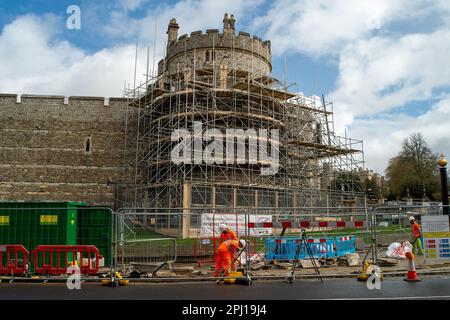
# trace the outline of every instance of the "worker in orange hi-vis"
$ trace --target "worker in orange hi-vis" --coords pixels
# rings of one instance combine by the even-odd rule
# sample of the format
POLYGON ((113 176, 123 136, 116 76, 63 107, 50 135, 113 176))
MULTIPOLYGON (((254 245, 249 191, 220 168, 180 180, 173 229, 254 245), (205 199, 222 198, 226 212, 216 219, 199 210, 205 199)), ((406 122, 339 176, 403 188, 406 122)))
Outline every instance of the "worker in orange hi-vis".
MULTIPOLYGON (((238 240, 238 239, 235 233, 225 224, 221 224, 219 227, 220 234, 219 245, 228 240, 238 240)), ((234 263, 231 267, 232 272, 233 271, 236 271, 236 263, 234 263)), ((236 251, 233 249, 231 249, 233 257, 236 251)))
POLYGON ((244 247, 244 243, 242 241, 234 240, 225 240, 218 248, 215 263, 215 271, 214 276, 217 277, 220 275, 227 277, 229 274, 234 256, 234 252, 244 247))
POLYGON ((238 239, 235 233, 225 224, 221 224, 219 227, 220 235, 220 240, 219 242, 220 244, 227 240, 238 240, 238 239))
POLYGON ((409 219, 411 225, 411 229, 412 237, 411 242, 413 246, 412 248, 412 252, 415 253, 417 247, 418 251, 418 255, 423 255, 421 239, 421 230, 420 225, 416 222, 414 217, 412 215, 409 219))

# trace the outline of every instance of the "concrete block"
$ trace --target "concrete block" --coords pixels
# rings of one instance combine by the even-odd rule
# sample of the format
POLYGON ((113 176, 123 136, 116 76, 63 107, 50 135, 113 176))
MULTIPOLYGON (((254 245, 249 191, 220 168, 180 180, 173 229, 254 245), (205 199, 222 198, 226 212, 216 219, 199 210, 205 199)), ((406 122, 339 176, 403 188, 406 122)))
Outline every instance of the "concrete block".
POLYGON ((175 278, 177 277, 175 273, 173 271, 167 270, 161 270, 156 273, 156 278, 175 278))
POLYGON ((251 265, 251 269, 253 270, 257 270, 262 269, 265 265, 265 263, 263 262, 259 262, 255 263, 252 263, 251 265))
POLYGON ((347 259, 347 265, 351 267, 355 266, 359 266, 360 264, 360 259, 359 254, 355 253, 349 253, 345 255, 347 259))
MULTIPOLYGON (((309 268, 313 268, 313 264, 311 260, 299 260, 299 263, 300 267, 305 269, 309 268)), ((320 264, 318 260, 314 259, 316 266, 320 268, 320 264)))

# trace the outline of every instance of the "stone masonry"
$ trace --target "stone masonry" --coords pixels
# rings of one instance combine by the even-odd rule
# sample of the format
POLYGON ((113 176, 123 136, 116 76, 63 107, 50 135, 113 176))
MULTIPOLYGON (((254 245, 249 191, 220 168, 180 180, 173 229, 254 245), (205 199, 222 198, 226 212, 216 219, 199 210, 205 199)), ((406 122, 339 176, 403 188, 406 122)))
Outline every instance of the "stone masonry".
POLYGON ((186 33, 178 38, 178 25, 175 19, 171 20, 168 27, 168 41, 166 57, 159 62, 158 67, 158 73, 160 76, 164 72, 171 74, 182 72, 187 68, 193 69, 195 64, 195 69, 201 69, 210 70, 224 66, 229 70, 238 70, 252 73, 254 75, 268 75, 272 70, 271 44, 269 40, 264 41, 256 36, 251 37, 249 33, 240 31, 238 35, 235 34, 235 20, 233 15, 229 18, 225 14, 223 31, 221 34, 218 29, 208 29, 205 34, 201 31, 197 31, 191 32, 189 37, 186 33))
MULTIPOLYGON (((19 102, 17 95, 7 94, 0 94, 0 200, 19 200, 82 201, 91 204, 113 205, 114 183, 121 179, 123 163, 131 154, 124 152, 125 123, 127 108, 127 100, 123 98, 110 98, 106 106, 103 97, 75 97, 22 95, 19 102)), ((130 106, 128 112, 134 112, 130 106)))

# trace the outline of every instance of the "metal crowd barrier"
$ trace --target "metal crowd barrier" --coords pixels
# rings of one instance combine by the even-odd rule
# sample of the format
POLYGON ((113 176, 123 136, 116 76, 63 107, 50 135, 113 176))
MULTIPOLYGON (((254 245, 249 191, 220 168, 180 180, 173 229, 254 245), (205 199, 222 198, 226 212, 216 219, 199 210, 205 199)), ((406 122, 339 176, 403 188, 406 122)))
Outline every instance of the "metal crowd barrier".
POLYGON ((58 275, 67 274, 67 268, 74 263, 80 261, 79 266, 81 274, 93 275, 97 275, 100 265, 100 256, 99 251, 95 246, 89 245, 39 245, 32 251, 33 261, 34 273, 39 274, 58 275))
POLYGON ((0 274, 7 275, 21 275, 26 273, 27 269, 27 261, 29 257, 29 252, 24 246, 20 245, 0 245, 0 274))

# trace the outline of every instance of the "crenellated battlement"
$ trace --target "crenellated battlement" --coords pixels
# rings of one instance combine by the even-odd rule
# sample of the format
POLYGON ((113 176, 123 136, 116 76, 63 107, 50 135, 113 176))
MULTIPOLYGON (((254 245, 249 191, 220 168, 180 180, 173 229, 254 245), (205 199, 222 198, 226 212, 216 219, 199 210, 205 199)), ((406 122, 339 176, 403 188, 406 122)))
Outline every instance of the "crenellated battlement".
POLYGON ((246 61, 250 62, 255 61, 255 69, 260 73, 267 73, 272 70, 271 45, 270 41, 264 41, 257 36, 253 36, 246 32, 240 31, 237 35, 235 29, 235 19, 233 15, 229 18, 225 13, 223 30, 221 33, 219 29, 207 29, 205 33, 202 30, 194 31, 189 34, 184 34, 178 37, 178 32, 179 26, 175 19, 171 19, 168 28, 168 41, 166 57, 159 62, 158 66, 159 70, 158 74, 162 74, 163 70, 173 71, 175 63, 183 66, 183 68, 192 66, 194 58, 199 59, 197 62, 197 67, 202 67, 209 68, 208 62, 214 60, 218 63, 222 63, 229 64, 229 66, 243 67, 243 70, 250 72, 252 67, 248 65, 244 65, 246 61), (233 63, 233 59, 238 60, 237 64, 233 63))
POLYGON ((168 63, 175 56, 186 51, 190 51, 196 49, 215 49, 220 50, 224 49, 240 51, 245 51, 248 53, 253 54, 262 58, 268 63, 271 64, 271 45, 269 40, 264 41, 256 36, 252 36, 246 32, 241 32, 237 35, 230 33, 220 33, 218 29, 208 29, 205 34, 203 31, 197 31, 191 32, 189 36, 186 34, 181 35, 177 40, 169 44, 166 57, 168 63))
POLYGON ((37 104, 53 105, 57 105, 78 106, 83 105, 105 107, 118 105, 121 106, 126 105, 127 101, 127 98, 113 97, 80 96, 71 96, 49 95, 21 94, 23 95, 13 94, 8 94, 0 93, 0 106, 5 105, 19 104, 24 105, 37 104))

